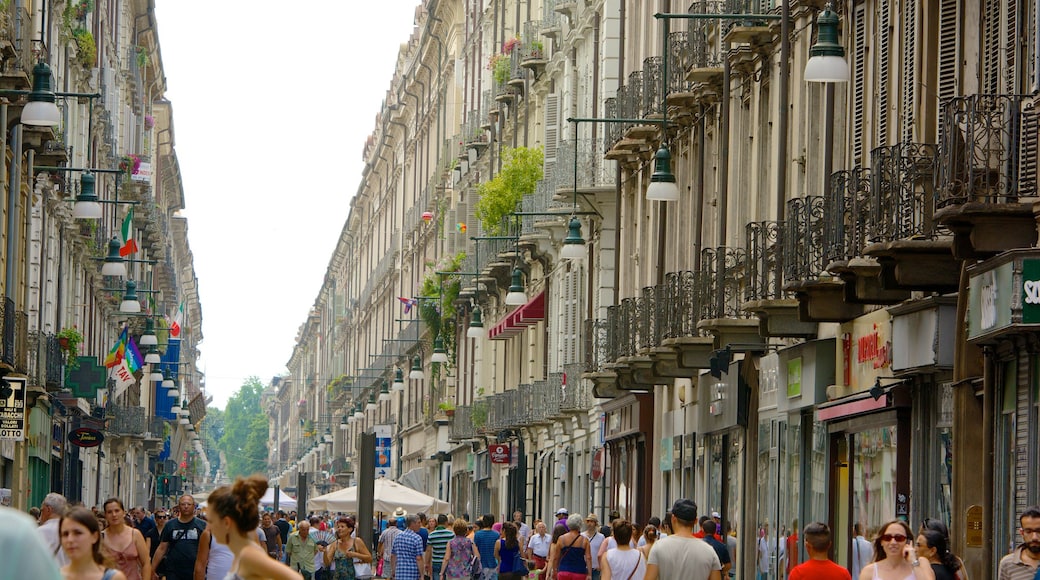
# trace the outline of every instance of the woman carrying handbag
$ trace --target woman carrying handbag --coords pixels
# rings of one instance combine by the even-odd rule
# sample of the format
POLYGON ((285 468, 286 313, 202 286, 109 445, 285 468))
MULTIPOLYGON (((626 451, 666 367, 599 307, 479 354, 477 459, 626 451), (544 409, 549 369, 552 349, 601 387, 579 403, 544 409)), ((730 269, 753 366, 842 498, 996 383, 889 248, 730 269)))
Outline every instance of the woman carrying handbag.
POLYGON ((446 547, 441 574, 441 578, 445 580, 470 580, 473 576, 475 570, 478 575, 480 571, 479 560, 476 555, 476 548, 472 540, 467 538, 468 528, 467 522, 461 518, 454 520, 453 529, 455 536, 446 547))

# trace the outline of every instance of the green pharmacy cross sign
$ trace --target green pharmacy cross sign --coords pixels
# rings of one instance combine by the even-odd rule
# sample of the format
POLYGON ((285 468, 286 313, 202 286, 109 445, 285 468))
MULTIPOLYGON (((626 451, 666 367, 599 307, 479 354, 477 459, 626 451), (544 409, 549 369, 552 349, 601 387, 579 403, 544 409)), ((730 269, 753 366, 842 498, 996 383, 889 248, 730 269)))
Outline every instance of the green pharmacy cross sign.
POLYGON ((79 364, 78 368, 69 371, 66 380, 66 385, 72 392, 76 398, 94 399, 98 390, 105 387, 107 376, 107 369, 98 364, 95 357, 81 356, 77 358, 79 364))

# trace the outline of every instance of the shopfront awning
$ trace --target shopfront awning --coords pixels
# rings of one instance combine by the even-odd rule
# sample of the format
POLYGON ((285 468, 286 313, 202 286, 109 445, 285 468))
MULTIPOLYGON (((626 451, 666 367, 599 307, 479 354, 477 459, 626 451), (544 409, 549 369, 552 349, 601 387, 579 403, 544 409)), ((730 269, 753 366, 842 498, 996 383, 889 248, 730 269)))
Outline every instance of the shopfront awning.
POLYGON ((533 325, 545 318, 545 292, 544 290, 525 304, 518 307, 488 331, 488 338, 494 340, 505 340, 517 335, 528 327, 533 325))

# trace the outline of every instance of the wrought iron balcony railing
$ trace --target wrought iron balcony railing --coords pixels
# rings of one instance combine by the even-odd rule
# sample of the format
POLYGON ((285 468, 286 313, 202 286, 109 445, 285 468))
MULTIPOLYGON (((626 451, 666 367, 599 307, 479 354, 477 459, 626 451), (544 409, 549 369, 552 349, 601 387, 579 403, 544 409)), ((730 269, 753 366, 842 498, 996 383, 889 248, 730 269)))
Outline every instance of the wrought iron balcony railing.
POLYGON ((830 263, 849 260, 861 256, 870 236, 868 229, 870 221, 871 195, 871 181, 868 169, 858 168, 850 170, 841 170, 832 174, 830 188, 824 207, 824 262, 823 267, 830 263))
POLYGON ((607 358, 607 321, 600 319, 585 319, 582 337, 583 335, 584 372, 601 372, 603 364, 610 362, 607 358))
POLYGON ((664 337, 667 322, 665 318, 667 311, 666 305, 667 301, 667 288, 665 284, 644 287, 639 298, 638 322, 638 333, 639 341, 637 345, 639 349, 649 349, 659 346, 661 341, 664 337))
POLYGON ((871 191, 873 201, 871 214, 872 218, 871 233, 873 242, 886 242, 911 238, 921 239, 934 237, 936 230, 933 218, 935 210, 934 179, 935 145, 919 143, 900 143, 892 146, 874 148, 872 152, 871 191))
POLYGON ((6 297, 1 304, 3 309, 0 313, 3 322, 2 335, 2 361, 14 368, 17 372, 26 373, 28 369, 28 358, 27 354, 28 344, 27 328, 28 324, 28 318, 27 313, 18 311, 13 300, 6 297))
MULTIPOLYGON (((607 123, 605 126, 605 139, 603 152, 605 153, 614 147, 623 136, 624 130, 620 123, 607 123)), ((618 96, 607 98, 604 102, 604 117, 610 119, 616 119, 620 118, 621 87, 618 91, 618 96)))
MULTIPOLYGON (((555 176, 561 169, 558 163, 556 167, 552 172, 545 175, 544 179, 537 181, 534 193, 523 197, 521 204, 521 211, 527 213, 547 213, 558 210, 561 216, 566 216, 568 211, 571 207, 571 203, 554 200, 558 181, 555 176)), ((531 235, 538 231, 534 224, 551 218, 543 215, 523 215, 521 219, 521 235, 531 235)))
MULTIPOLYGON (((604 159, 602 153, 605 144, 600 139, 577 139, 577 186, 579 190, 586 190, 590 188, 600 188, 613 187, 616 182, 616 161, 604 159)), ((557 193, 571 191, 575 185, 575 143, 572 136, 570 141, 561 141, 557 148, 557 160, 554 171, 555 184, 557 193)))
POLYGON ((977 202, 996 204, 1017 203, 1020 199, 1037 195, 1037 167, 1038 114, 1032 97, 1023 95, 976 94, 952 98, 943 103, 941 155, 938 164, 937 193, 939 206, 977 202))
POLYGON ((542 19, 540 29, 542 35, 552 38, 559 34, 560 24, 560 14, 555 10, 557 0, 543 0, 542 5, 542 19))
POLYGON ((669 33, 668 48, 669 52, 668 71, 668 94, 688 92, 692 88, 692 84, 687 79, 687 70, 691 65, 691 55, 690 34, 685 31, 677 31, 669 33))
MULTIPOLYGON (((647 117, 660 117, 662 113, 661 103, 662 99, 662 82, 664 61, 662 56, 654 56, 644 59, 642 75, 643 89, 643 107, 641 113, 647 117)), ((674 65, 670 61, 669 66, 674 65)))
POLYGON ((782 297, 783 289, 783 269, 784 257, 780 234, 784 223, 775 221, 764 221, 762 222, 751 222, 746 225, 746 247, 748 272, 745 293, 745 301, 766 300, 774 300, 782 297))
POLYGON ((726 14, 744 14, 748 15, 748 19, 739 21, 727 20, 722 24, 724 37, 733 26, 764 26, 768 25, 768 21, 753 18, 755 14, 762 14, 768 11, 772 3, 764 0, 724 0, 724 4, 723 8, 726 14))
POLYGON ((560 403, 560 409, 564 412, 581 412, 591 410, 593 401, 592 393, 586 381, 582 380, 581 375, 581 365, 566 365, 565 370, 566 382, 564 386, 560 403))
POLYGON ((621 117, 625 118, 636 119, 642 118, 645 111, 644 88, 643 71, 635 71, 629 74, 625 88, 625 98, 620 111, 621 117))
POLYGON ((146 432, 144 433, 145 438, 154 439, 162 439, 165 437, 167 425, 167 420, 162 417, 156 416, 152 416, 148 419, 146 432))
POLYGON ((551 372, 547 374, 546 389, 542 401, 546 405, 547 415, 550 419, 556 419, 563 416, 561 408, 563 397, 563 392, 564 374, 560 372, 551 372))
POLYGON ((544 423, 549 421, 557 415, 561 397, 561 391, 557 389, 547 380, 536 381, 529 385, 521 385, 522 390, 525 386, 529 391, 528 399, 530 407, 529 423, 533 424, 544 423))
MULTIPOLYGON (((719 22, 710 20, 690 20, 689 25, 689 50, 688 57, 689 61, 683 71, 684 78, 687 68, 721 68, 723 64, 723 55, 718 42, 712 42, 713 32, 719 27, 719 22)), ((696 14, 719 14, 723 12, 724 2, 720 0, 699 0, 691 3, 689 11, 696 14)))
POLYGON ((705 287, 703 276, 700 272, 688 271, 670 272, 665 275, 665 285, 664 299, 657 306, 664 319, 663 338, 674 338, 698 336, 699 332, 697 326, 702 309, 705 287))
POLYGON ((546 59, 548 55, 544 48, 544 44, 538 37, 539 30, 542 28, 543 21, 529 21, 524 24, 524 34, 522 38, 522 43, 520 47, 521 60, 525 61, 546 59))
POLYGON ((705 286, 702 294, 705 298, 701 303, 701 320, 746 318, 750 315, 742 309, 744 290, 746 283, 746 255, 743 249, 737 248, 720 247, 703 249, 701 253, 701 282, 705 286))
POLYGON ((121 405, 109 404, 107 407, 107 432, 117 435, 142 435, 146 430, 146 425, 148 425, 144 408, 139 406, 121 405))
POLYGON ((825 265, 823 263, 823 196, 810 196, 788 200, 785 215, 785 230, 783 239, 784 263, 784 282, 786 286, 805 280, 811 280, 817 278, 825 265))
POLYGON ((50 333, 42 334, 34 332, 28 334, 27 340, 29 353, 28 364, 28 374, 30 378, 31 384, 45 386, 48 391, 56 390, 61 388, 62 373, 64 357, 56 336, 50 333))

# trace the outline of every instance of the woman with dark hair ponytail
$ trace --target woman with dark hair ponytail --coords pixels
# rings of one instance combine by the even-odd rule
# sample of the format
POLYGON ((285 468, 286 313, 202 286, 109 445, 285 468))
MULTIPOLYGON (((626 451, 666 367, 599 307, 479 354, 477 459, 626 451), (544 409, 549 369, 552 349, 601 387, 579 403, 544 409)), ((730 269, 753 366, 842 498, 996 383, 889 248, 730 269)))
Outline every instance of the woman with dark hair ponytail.
POLYGON ((930 529, 921 529, 916 541, 916 550, 918 557, 927 559, 931 564, 936 580, 955 580, 957 576, 957 571, 961 566, 958 558, 951 553, 949 549, 947 537, 938 531, 930 529))
POLYGON ((101 552, 101 530, 97 519, 91 511, 83 507, 73 507, 59 521, 59 536, 62 548, 70 562, 60 570, 65 579, 101 580, 126 580, 126 576, 109 562, 101 552))
POLYGON ((271 558, 257 542, 255 536, 259 515, 259 502, 268 486, 267 480, 261 476, 255 475, 244 479, 239 476, 231 486, 225 486, 212 491, 207 500, 209 514, 208 529, 217 542, 226 545, 235 556, 226 580, 271 579, 300 580, 301 576, 287 566, 271 558))
POLYGON ((929 518, 925 518, 922 523, 920 533, 930 530, 939 533, 944 539, 948 556, 945 558, 951 558, 956 562, 956 566, 948 568, 952 574, 954 574, 956 580, 969 580, 966 570, 963 564, 963 560, 948 550, 951 544, 949 531, 944 521, 940 519, 929 518))

